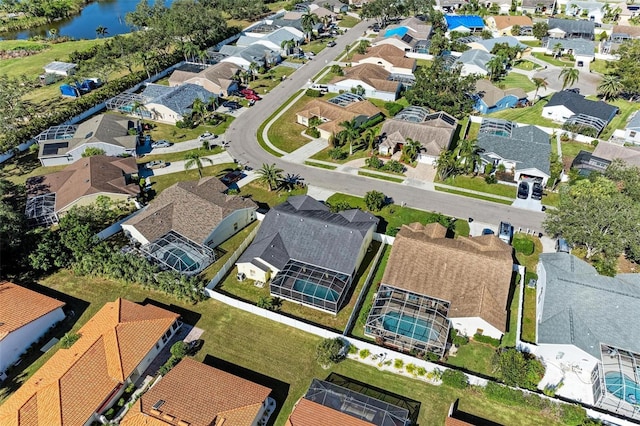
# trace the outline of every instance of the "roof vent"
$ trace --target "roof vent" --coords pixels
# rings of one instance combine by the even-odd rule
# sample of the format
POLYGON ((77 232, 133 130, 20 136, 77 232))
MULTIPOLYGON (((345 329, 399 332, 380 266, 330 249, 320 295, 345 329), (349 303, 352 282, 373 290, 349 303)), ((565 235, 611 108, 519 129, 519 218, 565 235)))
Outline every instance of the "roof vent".
POLYGON ((300 221, 303 222, 303 219, 301 217, 300 221))
POLYGON ((153 406, 152 408, 156 410, 157 410, 166 402, 163 400, 158 400, 153 406))

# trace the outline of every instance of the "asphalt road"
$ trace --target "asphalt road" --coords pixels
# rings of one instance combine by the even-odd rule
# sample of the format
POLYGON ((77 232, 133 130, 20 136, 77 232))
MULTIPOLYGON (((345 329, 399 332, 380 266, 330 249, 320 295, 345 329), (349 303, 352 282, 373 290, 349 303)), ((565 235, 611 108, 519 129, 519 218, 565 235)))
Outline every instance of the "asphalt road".
POLYGON ((288 173, 298 174, 304 178, 305 183, 339 192, 360 196, 373 189, 383 192, 397 204, 404 203, 408 206, 430 211, 434 211, 460 218, 468 218, 487 223, 510 222, 514 227, 542 231, 542 223, 545 213, 528 211, 482 200, 434 191, 378 180, 287 162, 263 150, 257 142, 257 129, 272 113, 325 67, 325 64, 334 60, 343 53, 347 44, 352 44, 363 34, 370 22, 363 21, 336 40, 337 45, 331 48, 326 48, 269 93, 246 112, 236 119, 226 133, 226 139, 230 142, 229 153, 235 158, 256 168, 260 167, 263 163, 274 163, 288 173))

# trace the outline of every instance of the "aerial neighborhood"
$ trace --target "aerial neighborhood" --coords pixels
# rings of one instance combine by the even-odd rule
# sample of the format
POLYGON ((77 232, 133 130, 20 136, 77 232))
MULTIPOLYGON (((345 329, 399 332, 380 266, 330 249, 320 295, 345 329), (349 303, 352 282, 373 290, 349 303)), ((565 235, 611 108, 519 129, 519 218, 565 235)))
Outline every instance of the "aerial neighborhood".
POLYGON ((295 0, 276 2, 240 0, 155 2, 59 0, 0 3, 0 426, 299 426, 552 425, 583 426, 640 424, 640 159, 640 6, 632 2, 547 0, 486 1, 295 0))

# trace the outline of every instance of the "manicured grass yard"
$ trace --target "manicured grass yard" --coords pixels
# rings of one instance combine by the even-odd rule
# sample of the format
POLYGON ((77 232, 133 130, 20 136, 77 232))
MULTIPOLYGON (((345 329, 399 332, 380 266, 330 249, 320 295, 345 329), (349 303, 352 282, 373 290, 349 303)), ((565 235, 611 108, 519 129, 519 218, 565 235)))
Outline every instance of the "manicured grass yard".
POLYGON ((601 59, 597 59, 595 60, 589 64, 589 68, 591 71, 599 73, 604 75, 609 73, 614 69, 611 67, 607 66, 607 64, 611 63, 610 61, 606 61, 601 59))
POLYGON ((510 88, 520 88, 527 92, 535 90, 535 86, 531 80, 525 75, 516 73, 515 72, 511 72, 501 79, 497 83, 499 87, 510 88))
POLYGON ((30 177, 42 175, 63 170, 67 165, 43 167, 37 157, 37 151, 33 152, 26 151, 0 165, 0 177, 6 179, 15 184, 23 185, 30 177))
MULTIPOLYGON (((524 296, 522 331, 521 340, 529 342, 535 342, 536 328, 536 289, 525 287, 524 296)), ((525 279, 525 286, 527 283, 525 279)))
POLYGON ((446 363, 451 365, 456 366, 491 377, 495 376, 492 370, 491 360, 496 348, 488 344, 477 342, 470 340, 467 344, 459 347, 456 355, 447 357, 446 363))
POLYGON ((529 107, 508 109, 496 112, 490 115, 491 118, 499 118, 516 122, 557 128, 561 126, 548 119, 542 117, 542 109, 548 100, 543 98, 534 105, 529 107))
POLYGON ((284 151, 290 153, 310 142, 310 139, 300 134, 307 129, 306 127, 296 122, 296 113, 303 110, 305 106, 315 98, 305 95, 294 104, 272 124, 268 131, 268 137, 272 144, 284 151))
POLYGON ((569 170, 573 161, 578 154, 582 150, 592 152, 596 149, 592 144, 583 143, 571 140, 566 142, 561 141, 562 156, 562 161, 566 170, 569 170))
POLYGON ((456 176, 454 179, 450 178, 443 182, 444 184, 457 187, 501 196, 515 198, 517 189, 517 187, 503 184, 490 184, 486 183, 483 177, 478 176, 474 177, 468 176, 456 176))
MULTIPOLYGON (((354 150, 353 155, 350 156, 348 155, 344 158, 339 160, 334 159, 329 156, 329 151, 333 149, 333 146, 328 146, 326 148, 313 155, 311 159, 330 162, 337 164, 343 164, 357 159, 364 158, 368 157, 370 153, 368 149, 354 150)), ((347 147, 342 147, 343 150, 348 154, 349 148, 347 147)))
MULTIPOLYGON (((509 312, 509 327, 507 331, 503 336, 501 343, 501 347, 514 347, 516 342, 517 327, 518 317, 519 295, 519 284, 516 284, 511 301, 509 312)), ((519 283, 519 274, 516 277, 516 283, 519 283)))
POLYGON ((479 199, 492 202, 508 205, 512 205, 512 201, 499 199, 488 195, 487 196, 456 190, 447 187, 437 186, 435 188, 436 191, 444 192, 452 194, 464 196, 466 197, 479 199))
POLYGON ((235 251, 251 232, 254 229, 259 225, 259 221, 255 221, 244 228, 223 243, 218 247, 223 253, 218 259, 201 273, 201 275, 208 283, 218 272, 235 251))
MULTIPOLYGON (((180 181, 197 180, 200 178, 197 170, 195 167, 186 171, 156 176, 152 176, 149 178, 152 183, 151 189, 157 194, 158 194, 170 186, 180 181)), ((237 164, 231 163, 222 164, 204 167, 202 170, 203 176, 214 176, 221 177, 230 171, 235 170, 237 164)))
POLYGON ((257 181, 253 181, 240 188, 240 195, 252 198, 252 200, 260 205, 264 205, 270 208, 282 203, 286 201, 288 197, 296 195, 303 195, 307 193, 307 187, 294 189, 290 192, 283 190, 277 190, 269 191, 267 186, 257 181))
POLYGON ((547 55, 541 52, 533 52, 532 55, 536 58, 549 63, 549 64, 561 67, 567 66, 571 66, 574 62, 565 57, 562 57, 559 59, 554 58, 552 55, 547 55))
POLYGON ((274 67, 267 73, 258 76, 260 77, 249 82, 248 87, 253 89, 261 96, 266 93, 269 92, 279 84, 281 83, 282 77, 291 75, 296 69, 282 65, 279 65, 274 67))
POLYGON ((349 15, 343 14, 344 15, 339 15, 340 20, 338 22, 338 26, 340 27, 347 28, 351 28, 358 24, 360 20, 356 18, 349 15))
MULTIPOLYGON (((190 153, 196 152, 203 156, 208 156, 218 154, 224 150, 220 147, 216 146, 212 149, 205 149, 199 148, 187 151, 178 152, 163 154, 152 154, 146 155, 137 159, 138 164, 143 164, 150 161, 157 160, 163 160, 167 162, 172 162, 185 160, 185 156, 190 153)), ((208 164, 206 160, 202 160, 203 165, 205 166, 208 164)))
POLYGON ((536 69, 541 68, 538 64, 525 59, 519 61, 513 66, 516 68, 529 71, 532 70, 536 69))
POLYGON ((621 99, 617 99, 615 100, 606 102, 612 105, 617 106, 620 110, 602 133, 599 138, 603 140, 608 140, 615 129, 622 129, 626 127, 627 122, 632 114, 640 109, 640 103, 634 103, 621 99))

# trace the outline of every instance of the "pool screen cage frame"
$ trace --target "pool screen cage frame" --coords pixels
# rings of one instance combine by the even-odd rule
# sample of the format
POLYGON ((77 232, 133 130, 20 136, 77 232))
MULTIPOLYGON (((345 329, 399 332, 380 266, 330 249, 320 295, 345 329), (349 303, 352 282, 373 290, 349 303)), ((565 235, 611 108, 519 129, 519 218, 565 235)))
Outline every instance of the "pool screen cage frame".
POLYGON ((149 259, 160 264, 163 269, 171 269, 179 273, 190 276, 198 274, 216 260, 215 252, 211 248, 200 245, 187 238, 175 231, 171 230, 163 236, 144 246, 140 249, 145 256, 149 259), (198 259, 193 259, 200 265, 194 270, 188 270, 188 267, 181 258, 177 256, 173 256, 174 262, 170 262, 162 257, 161 254, 172 248, 178 248, 184 251, 185 245, 189 250, 189 254, 196 254, 198 259))
POLYGON ((480 126, 479 133, 491 134, 506 137, 511 137, 513 131, 517 126, 512 122, 507 120, 499 119, 490 119, 484 118, 480 126))
POLYGON ((382 337, 385 346, 395 347, 405 352, 410 352, 414 350, 420 352, 432 352, 440 356, 444 355, 448 339, 450 324, 448 314, 450 303, 446 301, 415 293, 384 284, 381 284, 365 325, 365 334, 374 338, 382 337), (385 329, 382 323, 384 316, 392 311, 402 315, 408 315, 429 322, 438 333, 438 338, 434 340, 424 341, 403 335, 397 331, 390 331, 385 329))
POLYGON ((399 407, 386 402, 327 381, 317 379, 313 379, 311 385, 303 398, 324 406, 378 426, 407 426, 412 423, 409 417, 409 411, 405 408, 399 407))
POLYGON ((58 222, 58 217, 55 210, 56 193, 47 193, 28 198, 26 202, 25 215, 30 226, 50 226, 58 222))
POLYGON ((350 287, 353 277, 353 273, 348 275, 344 273, 313 265, 300 261, 291 258, 284 267, 273 279, 270 284, 270 291, 271 295, 283 298, 334 314, 338 312, 350 287), (329 300, 319 297, 311 296, 294 289, 295 280, 303 280, 336 291, 339 297, 335 301, 329 300))
MULTIPOLYGON (((608 411, 618 413, 636 420, 640 420, 640 400, 635 404, 630 403, 625 399, 621 399, 609 391, 606 386, 605 377, 606 373, 614 372, 620 374, 621 377, 630 376, 640 387, 640 354, 610 345, 600 344, 601 358, 601 363, 599 363, 599 372, 598 377, 594 382, 594 398, 596 405, 608 411)), ((620 385, 623 386, 622 395, 626 396, 628 393, 624 387, 625 383, 620 385)))

